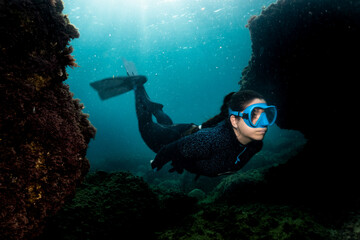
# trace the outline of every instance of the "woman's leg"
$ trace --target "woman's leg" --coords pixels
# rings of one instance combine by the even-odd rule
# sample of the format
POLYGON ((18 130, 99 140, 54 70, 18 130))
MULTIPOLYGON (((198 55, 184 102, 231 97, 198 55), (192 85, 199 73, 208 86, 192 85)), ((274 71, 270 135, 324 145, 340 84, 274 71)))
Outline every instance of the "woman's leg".
POLYGON ((144 107, 145 106, 147 112, 150 113, 156 117, 157 123, 165 125, 171 125, 174 123, 173 122, 169 116, 162 111, 163 107, 163 105, 158 103, 152 102, 149 97, 143 85, 139 85, 135 90, 136 101, 137 105, 139 102, 139 109, 137 106, 137 112, 138 110, 142 111, 145 110, 144 107))
POLYGON ((157 152, 165 145, 177 140, 182 137, 182 133, 178 131, 180 130, 179 125, 172 125, 173 123, 169 116, 168 116, 162 111, 163 105, 161 104, 152 102, 149 98, 143 85, 139 85, 135 90, 136 110, 138 120, 139 124, 139 129, 142 137, 147 146, 155 152, 157 152), (154 123, 152 119, 152 114, 156 117, 158 122, 154 123))

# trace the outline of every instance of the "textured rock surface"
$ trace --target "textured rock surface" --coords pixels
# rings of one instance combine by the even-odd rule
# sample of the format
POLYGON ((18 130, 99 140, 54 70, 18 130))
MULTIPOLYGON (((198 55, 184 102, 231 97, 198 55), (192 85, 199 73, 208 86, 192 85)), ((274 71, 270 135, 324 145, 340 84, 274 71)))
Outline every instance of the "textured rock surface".
MULTIPOLYGON (((131 238, 162 239, 278 239, 324 239, 329 240, 338 239, 339 234, 329 223, 329 217, 333 215, 326 213, 327 221, 321 220, 313 210, 297 206, 282 204, 264 204, 267 200, 265 195, 261 198, 254 197, 250 190, 236 196, 224 196, 224 198, 231 197, 233 204, 226 202, 220 202, 196 203, 196 198, 187 196, 183 193, 175 192, 171 189, 150 188, 143 180, 128 173, 120 172, 109 173, 103 172, 90 173, 84 182, 79 188, 74 199, 68 202, 58 214, 50 220, 42 236, 36 240, 55 239, 118 239, 124 236, 131 238)), ((257 177, 252 173, 248 176, 239 176, 238 182, 252 181, 257 177)), ((220 192, 232 188, 224 183, 216 191, 220 192)), ((251 185, 256 188, 256 184, 251 185)))
POLYGON ((75 189, 89 169, 89 162, 85 157, 88 143, 95 134, 95 129, 88 120, 88 116, 82 113, 83 106, 78 100, 74 100, 68 86, 62 83, 67 78, 66 67, 76 65, 71 55, 72 49, 68 44, 70 39, 80 37, 76 29, 62 13, 63 5, 61 1, 51 0, 16 0, 10 1, 0 0, 0 154, 0 239, 29 239, 39 234, 45 217, 54 213, 64 204, 65 199, 74 194, 75 189))
MULTIPOLYGON (((340 107, 356 96, 349 94, 354 92, 351 86, 358 77, 357 70, 359 62, 356 58, 360 52, 359 42, 360 20, 360 1, 314 0, 305 0, 299 1, 279 0, 276 4, 272 4, 258 16, 252 18, 248 25, 251 35, 253 53, 248 67, 244 69, 241 84, 242 88, 255 89, 266 95, 267 99, 277 105, 279 110, 279 118, 277 123, 280 127, 300 130, 309 138, 313 137, 328 131, 328 129, 322 129, 318 132, 320 126, 334 126, 339 113, 343 113, 340 107), (326 121, 315 117, 323 117, 330 120, 326 121)), ((343 127, 350 123, 345 120, 340 123, 343 127)))
POLYGON ((138 238, 147 239, 156 239, 157 232, 162 230, 166 227, 179 224, 195 209, 196 201, 194 198, 190 198, 183 194, 169 191, 165 192, 158 190, 154 191, 141 178, 136 177, 129 173, 121 172, 107 173, 102 171, 87 175, 86 179, 77 192, 75 198, 67 204, 55 217, 51 219, 44 233, 40 239, 108 239, 121 239, 122 237, 134 239, 138 238))
POLYGON ((300 195, 310 201, 319 197, 342 201, 353 198, 355 192, 349 189, 356 186, 358 171, 354 159, 357 154, 357 148, 356 139, 359 131, 355 123, 355 113, 357 98, 357 82, 359 78, 358 72, 360 49, 360 1, 314 0, 279 0, 276 4, 272 4, 258 16, 252 18, 248 25, 251 35, 253 53, 248 65, 243 72, 243 77, 240 83, 243 89, 251 89, 261 92, 269 102, 277 105, 279 111, 277 124, 282 128, 294 129, 302 132, 309 141, 303 151, 285 166, 274 169, 268 177, 278 185, 283 185, 280 191, 288 191, 296 197, 300 195))

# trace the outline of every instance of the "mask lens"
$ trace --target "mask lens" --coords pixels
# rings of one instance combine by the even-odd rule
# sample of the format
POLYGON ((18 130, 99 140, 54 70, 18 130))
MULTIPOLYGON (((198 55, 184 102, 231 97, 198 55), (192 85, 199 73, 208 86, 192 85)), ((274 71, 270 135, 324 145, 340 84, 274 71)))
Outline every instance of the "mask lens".
POLYGON ((256 125, 256 124, 258 121, 261 115, 261 113, 265 112, 263 111, 265 110, 259 107, 256 107, 252 110, 251 115, 251 122, 255 127, 256 125))
POLYGON ((264 111, 266 115, 267 119, 270 125, 271 124, 274 122, 276 115, 276 111, 275 107, 271 107, 264 109, 264 111))
POLYGON ((259 123, 259 121, 262 117, 262 124, 264 124, 263 120, 264 121, 266 118, 266 124, 269 125, 273 124, 274 121, 276 116, 276 111, 275 107, 269 107, 264 109, 264 108, 259 107, 255 107, 251 112, 251 122, 254 127, 256 127, 259 123), (263 117, 262 115, 263 113, 263 117))

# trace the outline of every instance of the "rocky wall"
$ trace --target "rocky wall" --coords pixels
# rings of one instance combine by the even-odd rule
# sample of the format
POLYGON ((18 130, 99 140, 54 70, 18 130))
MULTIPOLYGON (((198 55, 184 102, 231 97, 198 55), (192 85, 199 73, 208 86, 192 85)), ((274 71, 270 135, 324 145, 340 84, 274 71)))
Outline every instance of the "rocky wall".
POLYGON ((320 203, 337 201, 346 202, 352 201, 358 194, 355 189, 358 181, 357 152, 357 140, 359 131, 356 122, 358 95, 360 43, 360 1, 324 0, 279 0, 262 11, 260 15, 252 17, 248 24, 252 42, 252 55, 248 66, 243 70, 243 74, 240 84, 242 89, 253 89, 263 94, 268 102, 276 105, 278 109, 278 119, 276 123, 282 128, 300 130, 309 141, 302 152, 287 163, 271 170, 267 177, 268 181, 273 182, 279 188, 277 192, 292 195, 297 199, 303 198, 310 202, 316 200, 320 203))
POLYGON ((66 199, 74 195, 75 189, 89 170, 89 163, 85 156, 88 143, 95 134, 95 129, 88 120, 88 116, 82 113, 83 106, 78 99, 74 99, 67 85, 62 82, 67 79, 66 66, 76 67, 75 59, 71 55, 73 48, 68 44, 71 39, 79 37, 79 32, 69 21, 66 15, 62 15, 63 3, 59 0, 0 0, 0 158, 0 239, 30 239, 39 234, 43 225, 44 219, 58 211, 66 199))

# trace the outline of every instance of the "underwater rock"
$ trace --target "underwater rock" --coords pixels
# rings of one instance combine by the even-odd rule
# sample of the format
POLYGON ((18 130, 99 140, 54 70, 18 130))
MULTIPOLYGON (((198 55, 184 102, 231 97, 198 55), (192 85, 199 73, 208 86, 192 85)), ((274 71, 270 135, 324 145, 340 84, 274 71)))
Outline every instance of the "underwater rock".
MULTIPOLYGON (((79 187, 74 198, 70 201, 53 217, 49 220, 43 234, 35 240, 92 239, 120 239, 124 236, 131 236, 131 238, 152 239, 279 239, 287 240, 292 239, 322 239, 331 240, 340 239, 339 236, 349 236, 354 233, 358 223, 355 218, 342 227, 342 224, 336 228, 328 221, 329 215, 328 211, 321 217, 317 216, 317 212, 304 207, 282 204, 263 204, 258 201, 235 201, 243 198, 248 192, 239 196, 232 195, 235 205, 219 201, 207 203, 198 203, 196 199, 170 189, 150 188, 148 184, 141 178, 125 172, 118 172, 108 173, 101 171, 88 174, 85 180, 79 187)), ((247 174, 249 179, 259 178, 255 172, 247 174)), ((241 176, 239 181, 245 182, 246 176, 241 176)))
POLYGON ((252 202, 255 200, 259 201, 258 197, 263 193, 264 177, 264 170, 256 169, 245 171, 245 172, 241 171, 235 174, 228 176, 222 180, 214 190, 210 196, 210 199, 217 201, 221 201, 224 200, 228 203, 233 203, 238 204, 246 202, 252 202))
POLYGON ((80 37, 77 29, 69 23, 68 17, 62 14, 63 6, 62 0, 16 0, 8 1, 0 0, 0 128, 0 197, 1 201, 0 214, 0 239, 30 239, 37 235, 41 232, 44 219, 58 211, 66 199, 73 195, 76 187, 82 180, 89 169, 89 163, 85 156, 90 139, 94 137, 96 129, 88 122, 88 116, 82 113, 83 106, 79 101, 73 98, 68 86, 62 82, 67 79, 66 66, 75 67, 75 59, 71 56, 72 48, 69 44, 70 39, 80 37))
POLYGON ((97 172, 87 176, 85 181, 79 188, 74 198, 53 218, 49 222, 49 223, 40 239, 118 239, 122 236, 131 236, 131 238, 147 236, 147 239, 152 239, 154 234, 153 228, 156 224, 153 218, 158 215, 160 208, 156 194, 150 188, 140 177, 136 177, 129 173, 121 172, 110 173, 102 172, 97 172))
POLYGON ((206 194, 200 189, 193 189, 192 191, 187 194, 190 198, 191 197, 195 198, 200 201, 201 200, 203 200, 206 196, 206 194))
MULTIPOLYGON (((248 65, 243 71, 243 76, 240 82, 242 89, 253 89, 264 94, 267 100, 278 107, 278 118, 276 123, 282 128, 300 130, 308 139, 328 131, 323 127, 333 126, 338 115, 343 114, 345 109, 351 109, 348 101, 355 98, 349 93, 354 93, 352 86, 352 81, 358 74, 358 61, 355 57, 360 55, 359 41, 360 37, 360 1, 316 0, 295 1, 285 0, 280 0, 266 8, 259 16, 252 17, 248 24, 252 42, 252 55, 248 65), (345 95, 349 98, 342 99, 345 95)), ((341 122, 343 126, 349 122, 341 122)))
POLYGON ((262 11, 261 15, 252 17, 248 24, 252 42, 252 55, 248 65, 243 71, 243 76, 240 84, 242 89, 251 89, 262 93, 269 103, 277 105, 278 111, 277 125, 282 128, 298 130, 304 134, 308 141, 302 152, 286 164, 272 169, 265 179, 277 186, 276 193, 286 193, 299 201, 304 200, 311 202, 316 201, 320 204, 330 204, 347 201, 360 195, 351 189, 355 189, 358 181, 358 168, 354 158, 357 154, 356 140, 359 130, 353 125, 357 99, 357 85, 360 49, 360 1, 319 0, 279 0, 262 11))
POLYGON ((157 232, 161 232, 168 227, 174 225, 181 224, 196 208, 196 200, 180 193, 171 192, 170 189, 166 192, 152 189, 149 186, 142 178, 134 176, 130 173, 122 172, 107 173, 105 172, 96 172, 88 175, 85 180, 76 193, 75 198, 68 202, 62 210, 50 220, 43 234, 38 240, 43 239, 120 239, 124 236, 134 239, 156 239, 157 232))
POLYGON ((232 206, 219 204, 215 205, 211 204, 203 207, 202 210, 195 214, 193 219, 180 227, 172 228, 165 231, 159 236, 158 240, 176 239, 183 240, 214 239, 212 240, 235 239, 273 239, 280 240, 303 239, 314 239, 335 240, 337 236, 331 229, 315 221, 314 216, 304 209, 298 209, 288 206, 270 206, 254 204, 250 204, 239 206, 232 206))

